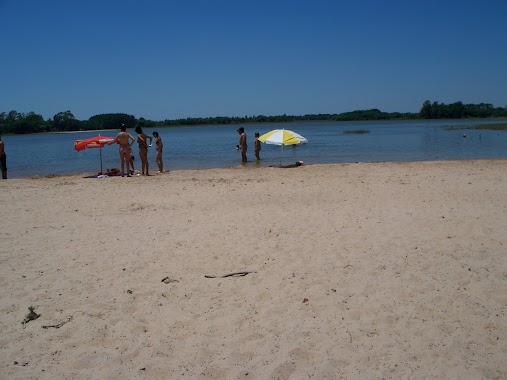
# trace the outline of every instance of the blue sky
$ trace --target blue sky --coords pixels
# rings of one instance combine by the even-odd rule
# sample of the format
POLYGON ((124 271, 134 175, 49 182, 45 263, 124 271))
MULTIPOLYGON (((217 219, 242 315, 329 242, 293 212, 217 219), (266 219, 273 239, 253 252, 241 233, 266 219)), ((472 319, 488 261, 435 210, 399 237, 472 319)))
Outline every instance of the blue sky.
POLYGON ((278 1, 274 0, 142 0, 0 0, 0 41, 2 53, 0 59, 0 111, 36 112, 47 118, 69 109, 80 121, 101 113, 125 113, 154 120, 174 119, 187 117, 338 113, 362 109, 377 108, 387 112, 418 112, 424 100, 444 102, 491 103, 496 106, 507 107, 507 1, 431 0, 422 1, 368 0, 347 1, 305 0, 278 1))

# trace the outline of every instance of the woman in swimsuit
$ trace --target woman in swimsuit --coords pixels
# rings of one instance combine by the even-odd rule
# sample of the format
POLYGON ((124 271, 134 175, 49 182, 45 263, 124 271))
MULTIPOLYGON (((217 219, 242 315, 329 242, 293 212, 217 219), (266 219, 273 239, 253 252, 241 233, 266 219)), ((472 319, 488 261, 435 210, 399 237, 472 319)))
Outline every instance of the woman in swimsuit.
POLYGON ((142 164, 142 171, 141 169, 142 175, 149 175, 148 169, 149 171, 148 156, 148 147, 151 146, 152 141, 152 137, 147 135, 143 133, 142 128, 138 126, 135 130, 137 134, 138 140, 139 150, 139 154, 142 164), (150 139, 150 143, 148 146, 147 140, 150 139), (144 173, 146 168, 146 174, 144 173))
POLYGON ((156 162, 158 166, 159 170, 159 173, 163 173, 163 162, 162 157, 163 145, 162 140, 158 133, 157 131, 153 132, 153 135, 156 139, 156 152, 157 150, 156 157, 156 162))
POLYGON ((123 123, 121 127, 121 132, 116 136, 115 141, 111 142, 110 144, 117 142, 120 144, 119 153, 120 155, 122 178, 126 172, 127 173, 127 177, 131 177, 130 172, 130 165, 131 147, 135 140, 126 130, 126 127, 123 123), (130 138, 133 141, 130 144, 130 138), (126 171, 125 170, 125 164, 126 166, 126 171))

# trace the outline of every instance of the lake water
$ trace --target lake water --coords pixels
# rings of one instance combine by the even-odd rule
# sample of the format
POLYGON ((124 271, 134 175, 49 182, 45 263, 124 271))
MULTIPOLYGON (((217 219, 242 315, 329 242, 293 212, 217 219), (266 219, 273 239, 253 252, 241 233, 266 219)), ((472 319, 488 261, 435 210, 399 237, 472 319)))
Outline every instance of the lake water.
MULTIPOLYGON (((319 122, 245 125, 249 146, 248 155, 250 167, 256 165, 253 149, 254 132, 265 133, 273 129, 282 128, 293 130, 307 138, 310 143, 293 147, 280 147, 262 144, 261 159, 259 165, 264 166, 295 163, 301 159, 307 164, 394 161, 460 160, 464 159, 507 158, 507 131, 477 130, 444 130, 441 126, 455 126, 500 123, 506 120, 426 120, 422 121, 346 122, 319 122), (370 130, 369 134, 346 134, 342 132, 360 129, 370 130)), ((77 153, 73 148, 75 140, 101 135, 114 137, 118 131, 86 132, 4 136, 9 178, 39 175, 85 173, 97 173, 100 168, 99 149, 87 149, 77 153)), ((147 129, 143 132, 151 135, 154 129, 158 131, 164 142, 164 158, 165 168, 170 170, 232 167, 241 165, 241 154, 235 149, 238 142, 237 125, 222 126, 203 126, 147 129)), ((120 166, 117 144, 102 148, 103 169, 120 166)), ((150 169, 154 172, 158 170, 155 161, 155 146, 149 150, 150 169)), ((134 149, 136 169, 141 167, 136 143, 134 149)), ((136 137, 134 131, 128 131, 136 137)))

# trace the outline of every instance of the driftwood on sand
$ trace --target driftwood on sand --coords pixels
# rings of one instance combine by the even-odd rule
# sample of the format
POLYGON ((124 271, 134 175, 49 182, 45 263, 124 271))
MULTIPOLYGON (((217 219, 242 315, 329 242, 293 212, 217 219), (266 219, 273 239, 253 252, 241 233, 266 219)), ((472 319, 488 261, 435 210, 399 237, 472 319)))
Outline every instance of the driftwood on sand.
POLYGON ((253 271, 242 271, 240 272, 236 272, 227 274, 220 276, 209 275, 205 275, 206 278, 218 278, 235 277, 242 277, 247 275, 248 274, 253 273, 257 273, 253 271))

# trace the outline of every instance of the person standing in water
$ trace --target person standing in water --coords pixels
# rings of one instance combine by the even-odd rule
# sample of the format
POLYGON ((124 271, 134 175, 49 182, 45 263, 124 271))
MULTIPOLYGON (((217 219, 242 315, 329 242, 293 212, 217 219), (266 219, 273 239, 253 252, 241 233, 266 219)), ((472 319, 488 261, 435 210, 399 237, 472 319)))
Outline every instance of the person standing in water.
POLYGON ((153 132, 153 137, 155 137, 156 141, 156 152, 157 150, 156 157, 156 162, 158 166, 159 170, 159 173, 163 173, 163 161, 162 157, 163 153, 163 143, 161 138, 158 133, 157 131, 153 132))
POLYGON ((6 160, 5 147, 4 143, 1 138, 1 135, 0 138, 0 163, 2 174, 2 179, 7 179, 7 171, 6 160))
POLYGON ((152 141, 152 137, 147 135, 143 133, 142 128, 138 126, 135 130, 137 134, 139 149, 139 154, 141 161, 142 170, 141 171, 142 175, 150 176, 149 175, 148 151, 148 147, 151 146, 152 141), (148 144, 147 139, 151 140, 149 146, 148 144))
POLYGON ((257 160, 260 160, 260 156, 259 155, 261 148, 261 143, 259 139, 259 133, 255 133, 255 138, 254 145, 255 155, 257 160))
POLYGON ((121 132, 116 136, 115 141, 110 142, 110 145, 118 142, 120 146, 119 151, 121 163, 121 167, 122 177, 127 173, 127 177, 131 177, 130 170, 131 151, 132 151, 131 147, 135 140, 133 136, 126 132, 126 127, 123 123, 121 127, 121 132), (124 170, 126 165, 126 171, 124 170), (129 142, 132 140, 132 143, 129 142))
POLYGON ((246 154, 247 150, 247 137, 244 131, 244 129, 245 128, 241 127, 236 131, 238 132, 240 136, 239 143, 239 147, 241 151, 242 157, 242 163, 246 163, 247 162, 247 158, 246 154))

